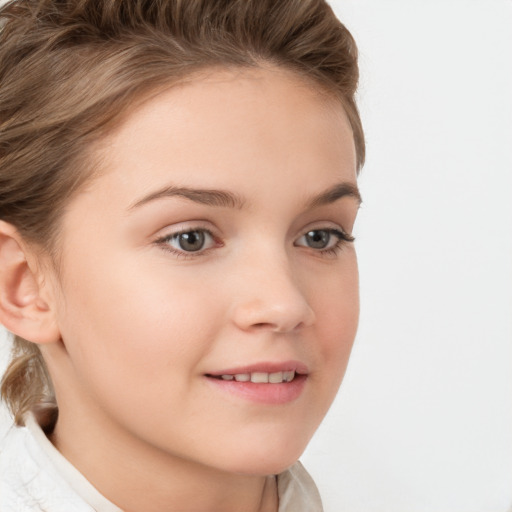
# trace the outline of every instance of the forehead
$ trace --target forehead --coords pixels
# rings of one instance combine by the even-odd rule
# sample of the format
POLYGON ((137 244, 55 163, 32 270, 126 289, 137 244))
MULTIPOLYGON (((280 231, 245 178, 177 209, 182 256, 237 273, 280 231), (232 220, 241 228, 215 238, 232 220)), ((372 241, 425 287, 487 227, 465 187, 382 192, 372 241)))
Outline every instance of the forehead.
POLYGON ((341 102, 333 96, 293 72, 278 68, 258 68, 252 69, 209 70, 170 88, 156 93, 129 114, 123 123, 103 141, 96 151, 101 160, 99 178, 92 186, 98 193, 105 192, 109 203, 129 185, 142 196, 158 186, 164 186, 171 180, 173 185, 209 188, 237 188, 241 194, 265 186, 272 189, 277 182, 277 173, 289 176, 297 186, 304 182, 304 188, 310 190, 312 181, 318 181, 318 189, 326 188, 336 181, 355 181, 356 159, 352 131, 341 102))
POLYGON ((137 153, 153 154, 154 159, 172 144, 176 169, 182 158, 205 157, 203 149, 208 148, 207 160, 213 164, 217 158, 231 155, 235 159, 238 151, 252 146, 255 158, 260 159, 266 156, 258 152, 258 142, 261 148, 286 151, 287 145, 296 145, 301 138, 313 143, 312 134, 323 135, 332 143, 344 144, 344 160, 354 160, 346 163, 355 168, 355 156, 352 131, 344 110, 339 100, 295 73, 279 68, 257 68, 252 69, 212 70, 193 77, 185 82, 154 95, 129 115, 123 124, 109 136, 100 148, 106 164, 104 171, 124 164, 137 153))

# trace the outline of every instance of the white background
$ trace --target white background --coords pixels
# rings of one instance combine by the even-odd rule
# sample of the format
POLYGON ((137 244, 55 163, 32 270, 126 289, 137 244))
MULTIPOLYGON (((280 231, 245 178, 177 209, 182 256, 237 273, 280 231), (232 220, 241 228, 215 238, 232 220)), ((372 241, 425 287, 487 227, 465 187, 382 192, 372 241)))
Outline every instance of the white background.
MULTIPOLYGON (((508 0, 335 0, 334 9, 358 41, 361 57, 360 105, 367 136, 368 156, 360 181, 364 202, 356 230, 360 263, 362 308, 360 329, 342 391, 303 459, 321 490, 327 512, 505 512, 512 507, 512 53, 512 2, 508 0)), ((0 349, 0 360, 6 352, 4 342, 0 349)))

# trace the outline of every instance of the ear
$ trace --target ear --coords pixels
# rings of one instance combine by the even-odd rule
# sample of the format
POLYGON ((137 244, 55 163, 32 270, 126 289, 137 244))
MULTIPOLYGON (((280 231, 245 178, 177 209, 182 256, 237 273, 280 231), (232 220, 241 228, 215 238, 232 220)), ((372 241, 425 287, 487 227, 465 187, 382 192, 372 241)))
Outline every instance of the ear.
POLYGON ((50 306, 49 301, 44 297, 49 294, 46 288, 46 281, 43 277, 41 268, 37 268, 36 264, 38 260, 35 255, 24 242, 16 229, 10 224, 0 220, 0 323, 13 333, 29 341, 40 344, 56 342, 61 338, 55 319, 54 312, 50 306))

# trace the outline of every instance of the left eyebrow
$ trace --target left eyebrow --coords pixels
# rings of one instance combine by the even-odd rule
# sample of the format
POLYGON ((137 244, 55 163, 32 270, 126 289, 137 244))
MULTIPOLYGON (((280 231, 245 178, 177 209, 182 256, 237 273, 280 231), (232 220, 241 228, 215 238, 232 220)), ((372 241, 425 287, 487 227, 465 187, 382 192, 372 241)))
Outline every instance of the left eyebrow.
POLYGON ((313 208, 330 204, 344 197, 351 197, 355 199, 360 206, 362 202, 362 198, 357 185, 347 182, 344 182, 337 184, 316 196, 311 199, 308 203, 309 208, 313 208))
POLYGON ((145 204, 162 198, 179 196, 186 198, 194 202, 209 206, 235 208, 241 209, 244 204, 243 199, 232 192, 221 190, 197 189, 186 187, 178 187, 170 185, 152 193, 139 200, 127 209, 130 211, 145 204))

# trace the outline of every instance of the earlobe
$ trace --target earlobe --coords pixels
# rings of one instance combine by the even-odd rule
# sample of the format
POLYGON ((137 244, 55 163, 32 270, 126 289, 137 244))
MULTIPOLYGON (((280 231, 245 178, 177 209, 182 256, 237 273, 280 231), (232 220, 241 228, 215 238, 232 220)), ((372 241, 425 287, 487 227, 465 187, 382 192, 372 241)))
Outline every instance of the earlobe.
POLYGON ((46 300, 42 298, 40 281, 28 262, 28 250, 16 229, 12 225, 0 220, 0 323, 13 333, 35 343, 51 343, 60 339, 60 335, 52 309, 46 300))

